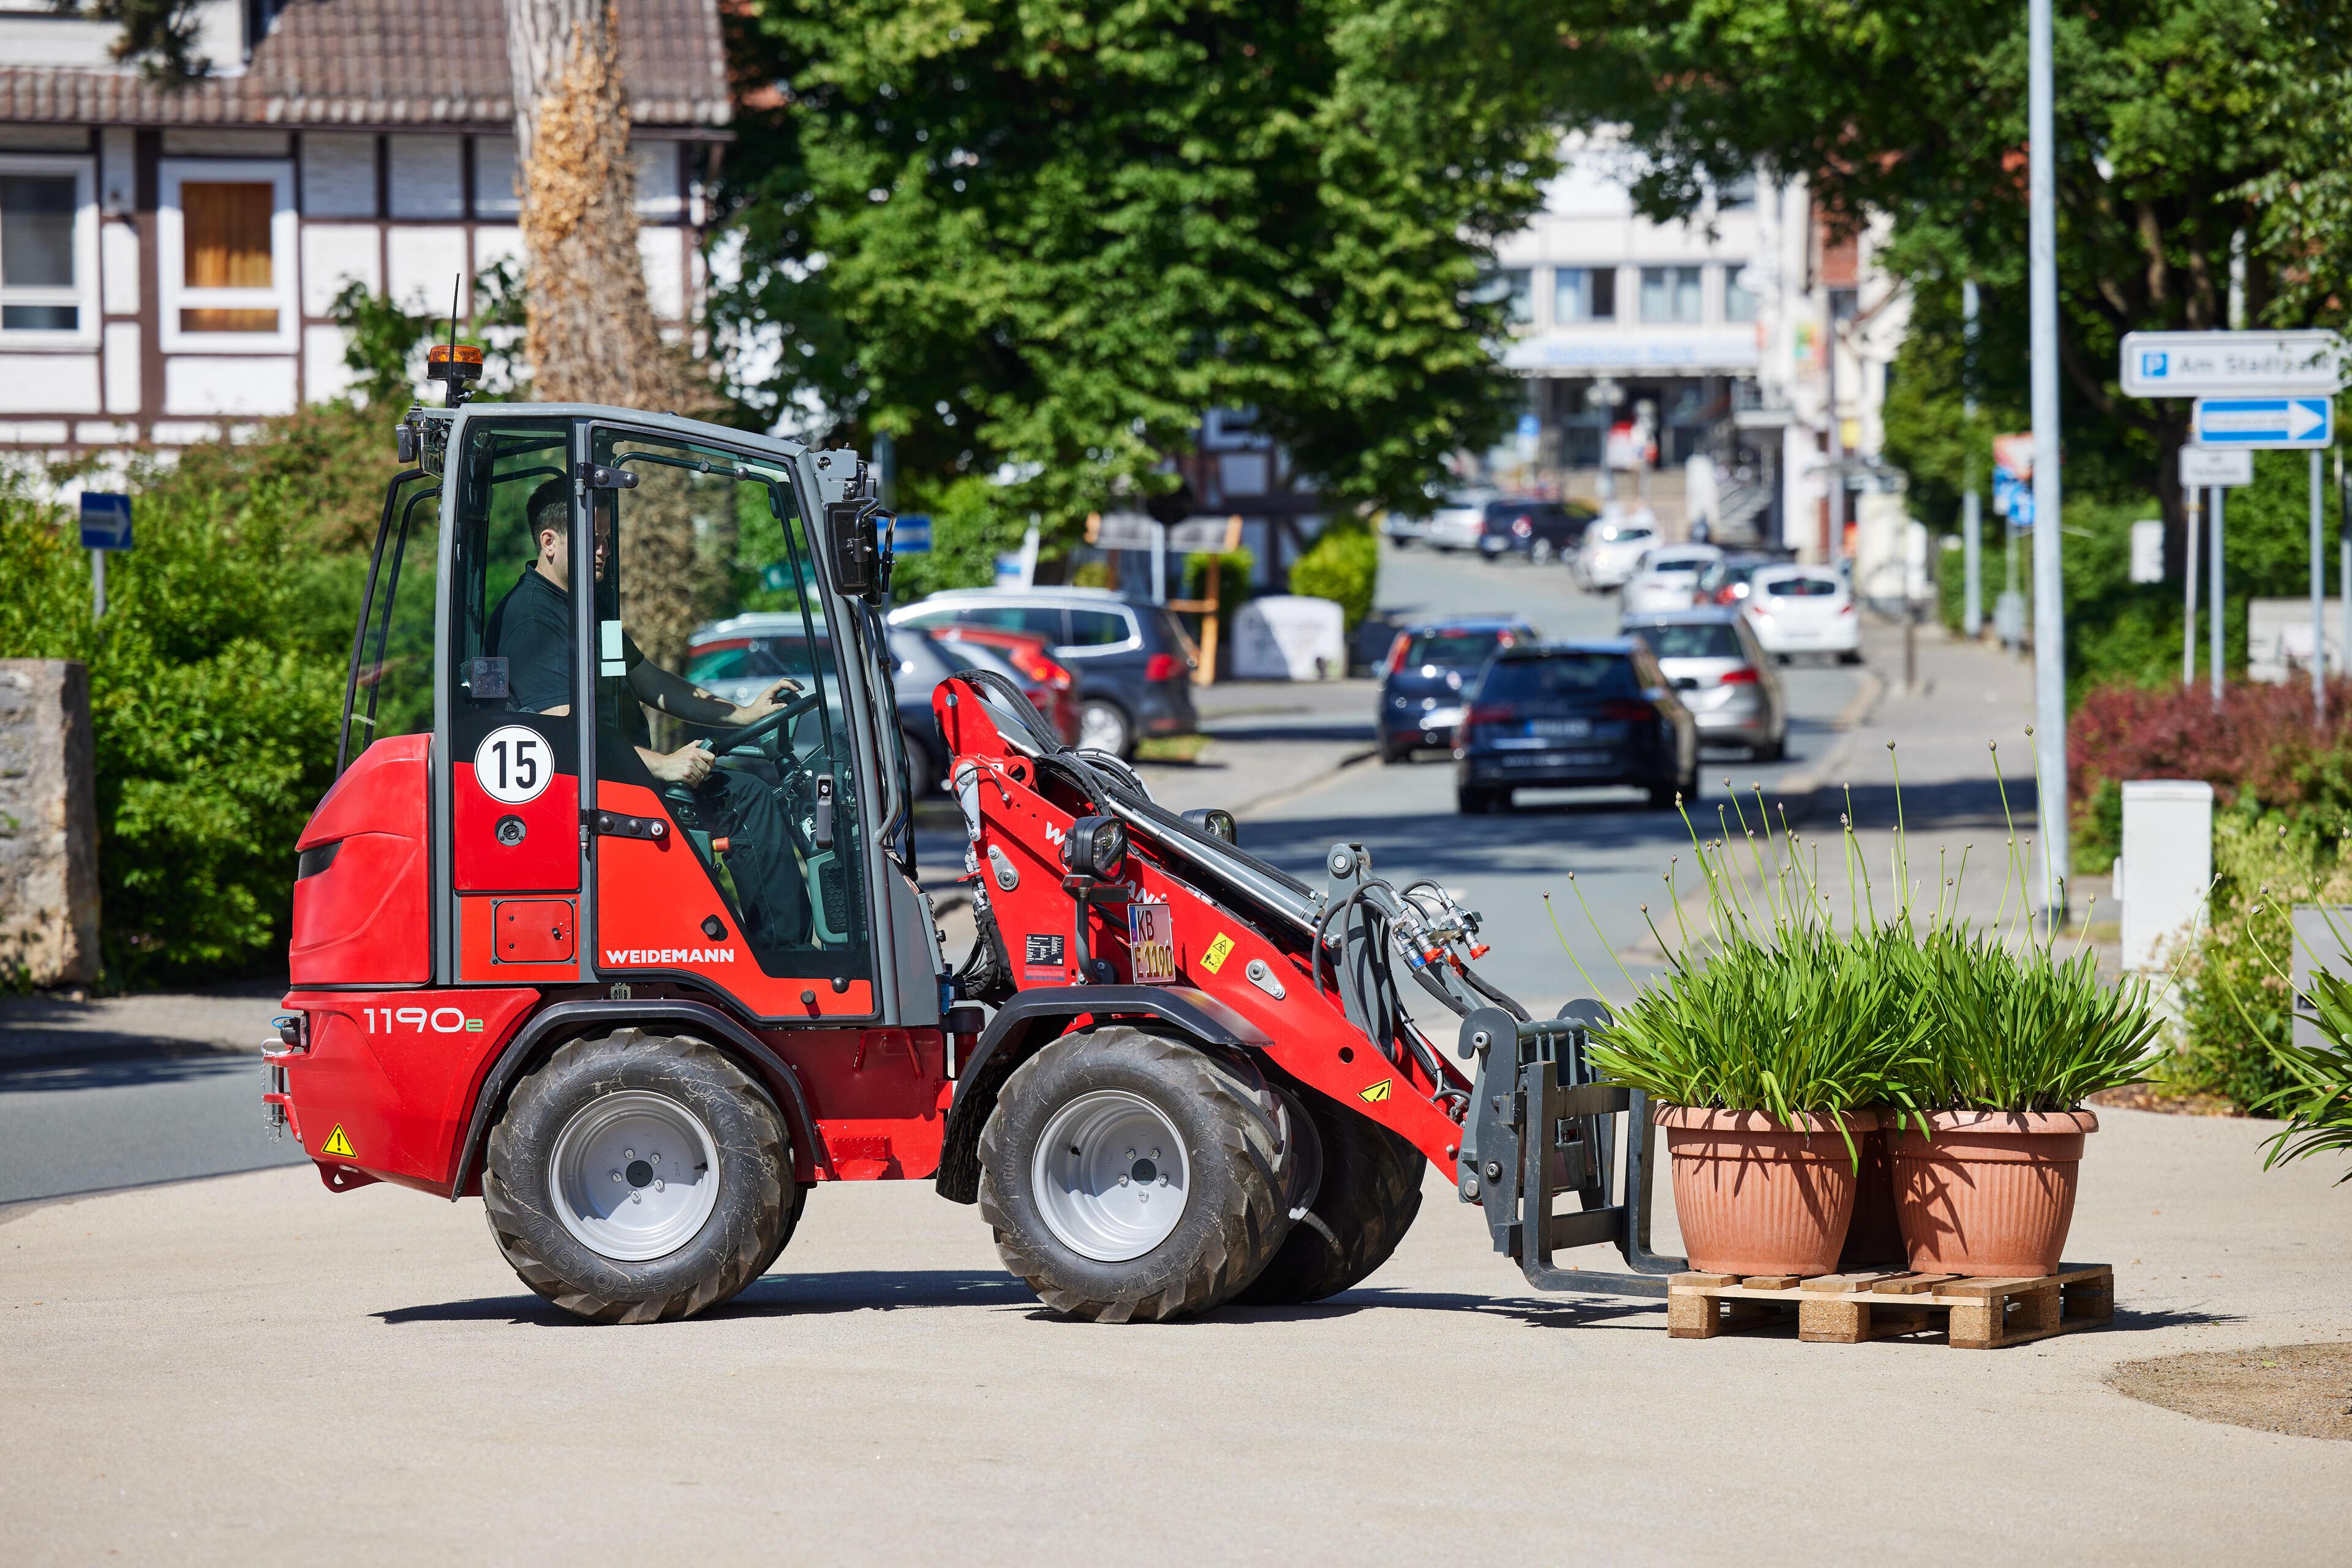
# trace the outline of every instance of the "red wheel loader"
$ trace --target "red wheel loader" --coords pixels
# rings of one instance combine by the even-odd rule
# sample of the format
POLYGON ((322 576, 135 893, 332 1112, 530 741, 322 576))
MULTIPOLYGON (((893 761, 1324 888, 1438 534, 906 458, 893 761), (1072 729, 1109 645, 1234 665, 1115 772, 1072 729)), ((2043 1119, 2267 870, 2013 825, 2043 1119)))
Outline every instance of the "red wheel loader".
POLYGON ((353 645, 338 777, 299 839, 286 1016, 266 1058, 268 1114, 300 1142, 331 1191, 391 1181, 448 1199, 480 1194, 496 1245, 532 1289, 581 1318, 636 1322, 685 1316, 730 1299, 772 1265, 814 1186, 840 1180, 929 1179, 945 1199, 979 1206, 1007 1266, 1057 1310, 1114 1322, 1313 1300, 1355 1285, 1390 1256, 1418 1210, 1425 1162, 1436 1164, 1536 1287, 1658 1296, 1678 1261, 1648 1251, 1651 1139, 1639 1095, 1594 1082, 1583 1050, 1597 1003, 1538 1021, 1476 973, 1478 919, 1440 886, 1377 878, 1360 847, 1334 845, 1313 888, 1241 849, 1229 815, 1167 812, 1115 757, 1072 750, 1003 679, 975 671, 935 694, 978 933, 952 971, 915 868, 910 789, 880 607, 889 589, 889 521, 857 457, 672 417, 593 406, 452 402, 404 422, 353 645), (759 616, 761 669, 678 668, 698 621, 759 616), (1608 1242, 1601 1272, 1556 1265, 1555 1251, 1608 1242), (721 675, 771 682, 740 702, 713 695, 721 675))

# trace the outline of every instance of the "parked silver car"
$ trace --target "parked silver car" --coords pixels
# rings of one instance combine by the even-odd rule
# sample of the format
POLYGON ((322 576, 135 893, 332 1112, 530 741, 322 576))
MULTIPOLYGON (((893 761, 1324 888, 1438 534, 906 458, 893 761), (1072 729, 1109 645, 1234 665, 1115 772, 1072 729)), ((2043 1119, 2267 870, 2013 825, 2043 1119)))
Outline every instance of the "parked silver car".
POLYGON ((1662 671, 1695 720, 1702 743, 1744 745, 1758 761, 1777 760, 1785 753, 1787 729, 1786 700, 1775 666, 1737 609, 1718 606, 1704 606, 1670 613, 1629 616, 1622 623, 1622 634, 1642 639, 1657 658, 1662 671))

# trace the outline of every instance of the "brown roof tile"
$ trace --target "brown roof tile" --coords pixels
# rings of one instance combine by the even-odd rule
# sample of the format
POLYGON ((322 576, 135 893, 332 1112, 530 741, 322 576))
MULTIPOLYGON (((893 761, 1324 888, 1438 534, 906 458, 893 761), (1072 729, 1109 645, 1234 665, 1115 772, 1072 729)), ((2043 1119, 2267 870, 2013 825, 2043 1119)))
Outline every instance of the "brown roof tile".
MULTIPOLYGON (((176 88, 159 86, 134 71, 0 66, 0 122, 296 126, 499 125, 512 119, 501 0, 289 0, 241 77, 213 77, 176 88)), ((618 0, 623 71, 636 123, 648 126, 719 128, 730 121, 727 70, 715 0, 618 0)))

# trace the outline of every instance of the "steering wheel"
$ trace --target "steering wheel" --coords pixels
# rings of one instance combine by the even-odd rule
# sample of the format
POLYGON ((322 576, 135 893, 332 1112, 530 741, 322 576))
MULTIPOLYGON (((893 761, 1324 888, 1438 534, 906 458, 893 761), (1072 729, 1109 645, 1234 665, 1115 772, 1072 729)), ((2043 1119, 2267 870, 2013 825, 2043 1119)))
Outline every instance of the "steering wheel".
POLYGON ((823 700, 822 691, 811 691, 732 732, 721 754, 757 754, 768 740, 784 727, 819 706, 823 700))

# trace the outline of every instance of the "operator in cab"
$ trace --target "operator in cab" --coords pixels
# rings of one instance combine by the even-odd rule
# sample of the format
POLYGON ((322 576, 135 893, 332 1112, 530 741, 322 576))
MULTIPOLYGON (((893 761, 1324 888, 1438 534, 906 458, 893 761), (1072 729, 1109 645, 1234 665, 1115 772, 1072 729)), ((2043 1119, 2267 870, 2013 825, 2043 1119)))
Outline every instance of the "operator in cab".
MULTIPOLYGON (((628 749, 667 795, 691 792, 693 818, 715 837, 725 837, 746 936, 763 953, 808 944, 811 922, 805 886, 785 821, 772 790, 757 777, 717 766, 709 744, 699 739, 667 753, 655 751, 643 709, 649 706, 693 726, 721 731, 744 727, 779 710, 803 691, 797 681, 783 678, 747 703, 734 704, 648 661, 624 631, 622 644, 630 702, 614 694, 598 704, 599 747, 628 749)), ((540 484, 525 505, 538 553, 492 612, 486 632, 486 647, 509 661, 509 704, 519 710, 554 716, 569 714, 574 691, 573 623, 569 570, 570 480, 559 478, 540 484)), ((593 571, 600 584, 610 577, 612 492, 598 492, 593 571)))

